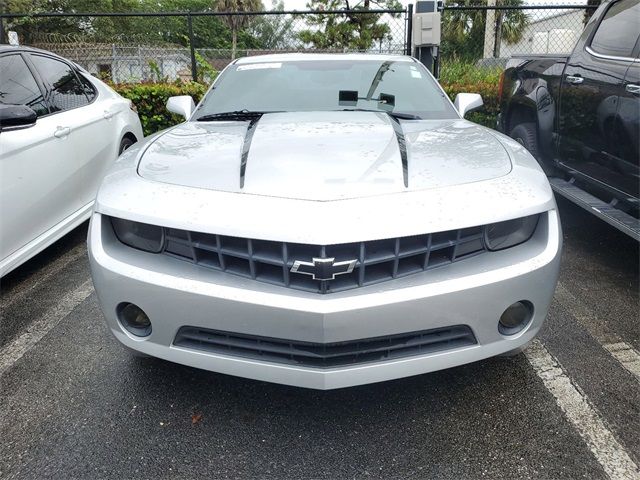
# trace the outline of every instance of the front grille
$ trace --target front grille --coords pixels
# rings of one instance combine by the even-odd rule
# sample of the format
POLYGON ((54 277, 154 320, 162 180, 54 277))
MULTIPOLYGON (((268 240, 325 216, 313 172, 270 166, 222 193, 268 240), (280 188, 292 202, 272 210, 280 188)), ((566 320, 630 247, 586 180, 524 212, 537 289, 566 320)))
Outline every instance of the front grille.
POLYGON ((371 285, 417 273, 454 262, 485 251, 483 236, 484 227, 479 226, 436 233, 353 243, 329 245, 318 245, 278 242, 200 233, 169 228, 164 228, 165 240, 163 253, 209 268, 284 287, 325 294, 371 285), (291 271, 295 261, 311 262, 315 258, 334 258, 336 262, 355 260, 355 266, 351 272, 339 275, 331 280, 317 280, 308 275, 291 271))
POLYGON ((459 348, 477 344, 476 338, 470 328, 465 325, 447 327, 394 335, 334 343, 315 343, 280 339, 226 332, 188 326, 180 327, 173 344, 180 347, 205 351, 209 353, 229 355, 277 363, 319 368, 337 367, 363 363, 389 360, 459 348))

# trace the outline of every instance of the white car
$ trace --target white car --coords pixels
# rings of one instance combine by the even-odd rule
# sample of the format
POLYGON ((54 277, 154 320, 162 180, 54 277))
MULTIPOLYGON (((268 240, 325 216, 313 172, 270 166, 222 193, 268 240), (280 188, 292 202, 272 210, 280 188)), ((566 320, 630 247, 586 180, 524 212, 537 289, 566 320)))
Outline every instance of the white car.
POLYGON ((482 104, 479 94, 460 94, 453 105, 428 71, 415 59, 403 56, 290 54, 238 59, 223 71, 196 109, 188 96, 169 99, 168 108, 189 120, 150 138, 125 152, 106 176, 98 194, 89 232, 89 253, 94 284, 110 330, 129 350, 221 373, 310 388, 332 389, 420 374, 518 350, 536 335, 547 313, 558 277, 562 238, 558 213, 550 185, 535 159, 514 139, 462 119, 466 111, 482 104))
POLYGON ((132 104, 103 83, 72 63, 51 53, 31 48, 0 45, 0 277, 14 269, 90 217, 96 193, 104 174, 120 153, 143 137, 141 124, 132 104))

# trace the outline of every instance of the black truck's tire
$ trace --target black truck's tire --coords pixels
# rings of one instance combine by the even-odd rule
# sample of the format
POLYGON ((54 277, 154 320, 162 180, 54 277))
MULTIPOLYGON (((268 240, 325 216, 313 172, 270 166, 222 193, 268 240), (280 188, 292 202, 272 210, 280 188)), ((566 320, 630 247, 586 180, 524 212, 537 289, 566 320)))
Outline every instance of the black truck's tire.
POLYGON ((527 149, 535 158, 539 160, 539 154, 537 132, 535 123, 523 123, 515 126, 510 132, 510 136, 527 149))
POLYGON ((526 148, 538 162, 541 167, 547 176, 554 176, 558 173, 556 167, 550 164, 543 159, 540 153, 538 142, 537 130, 535 123, 531 122, 532 123, 522 123, 515 126, 510 133, 510 137, 515 140, 526 148))

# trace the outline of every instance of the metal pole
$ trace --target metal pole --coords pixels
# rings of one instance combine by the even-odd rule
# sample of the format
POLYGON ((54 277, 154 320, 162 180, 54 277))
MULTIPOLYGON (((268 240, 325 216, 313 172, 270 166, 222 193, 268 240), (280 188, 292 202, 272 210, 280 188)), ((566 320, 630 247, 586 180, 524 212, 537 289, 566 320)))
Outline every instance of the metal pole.
POLYGON ((413 4, 408 4, 407 9, 407 26, 406 49, 406 54, 410 56, 413 54, 412 49, 412 30, 413 4))
POLYGON ((500 52, 502 37, 502 11, 496 11, 495 26, 495 35, 493 57, 498 59, 500 56, 500 52))
POLYGON ((433 60, 433 72, 432 72, 435 78, 439 80, 440 76, 440 47, 434 47, 434 49, 437 53, 433 60))
POLYGON ((5 42, 4 22, 4 20, 2 16, 0 16, 0 44, 4 44, 5 42))
POLYGON ((195 53, 194 42, 193 26, 192 21, 192 16, 190 12, 187 15, 188 24, 189 44, 190 48, 191 66, 192 80, 197 83, 197 66, 195 53))

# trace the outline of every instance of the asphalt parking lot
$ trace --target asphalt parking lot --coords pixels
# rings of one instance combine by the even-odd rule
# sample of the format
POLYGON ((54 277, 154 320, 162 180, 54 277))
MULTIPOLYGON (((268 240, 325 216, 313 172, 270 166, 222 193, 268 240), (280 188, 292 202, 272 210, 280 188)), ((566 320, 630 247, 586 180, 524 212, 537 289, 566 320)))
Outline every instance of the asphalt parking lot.
POLYGON ((86 225, 77 230, 2 280, 0 304, 0 478, 158 478, 162 477, 311 478, 640 478, 640 377, 639 260, 638 243, 560 199, 565 242, 561 278, 547 322, 538 339, 521 356, 498 358, 431 374, 379 384, 327 392, 298 389, 215 374, 152 359, 140 359, 128 356, 106 330, 91 283, 85 245, 86 225))

